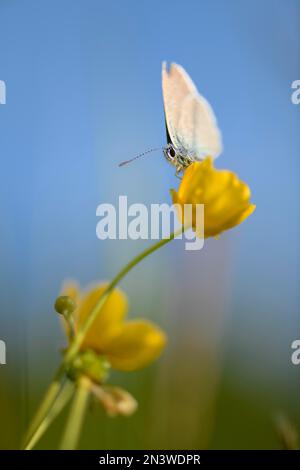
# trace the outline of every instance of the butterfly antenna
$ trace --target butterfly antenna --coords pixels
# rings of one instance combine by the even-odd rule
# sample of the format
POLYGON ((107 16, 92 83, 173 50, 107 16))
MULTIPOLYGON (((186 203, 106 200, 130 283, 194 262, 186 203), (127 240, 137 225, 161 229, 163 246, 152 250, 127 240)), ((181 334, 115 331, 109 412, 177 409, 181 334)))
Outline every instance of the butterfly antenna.
POLYGON ((158 148, 156 148, 148 150, 136 156, 131 159, 122 162, 117 166, 121 167, 127 165, 129 163, 133 162, 133 161, 142 157, 150 153, 160 150, 162 150, 162 147, 158 148))

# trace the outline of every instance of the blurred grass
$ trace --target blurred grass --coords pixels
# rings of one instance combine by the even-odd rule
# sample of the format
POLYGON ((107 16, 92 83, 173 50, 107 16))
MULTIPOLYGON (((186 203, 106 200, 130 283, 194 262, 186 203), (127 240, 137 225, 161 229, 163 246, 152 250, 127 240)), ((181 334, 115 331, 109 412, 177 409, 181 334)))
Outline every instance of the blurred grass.
MULTIPOLYGON (((289 395, 283 396, 282 389, 260 384, 253 375, 251 387, 245 387, 237 375, 232 375, 228 366, 225 370, 217 391, 217 399, 214 412, 206 416, 200 402, 195 406, 194 394, 201 394, 197 377, 199 370, 199 363, 195 359, 190 365, 196 380, 181 384, 182 378, 177 375, 177 385, 173 375, 172 387, 166 387, 166 382, 156 380, 164 364, 159 363, 144 370, 127 375, 114 373, 111 381, 129 390, 139 400, 139 409, 135 415, 129 418, 119 417, 109 419, 98 406, 92 406, 87 416, 80 442, 80 449, 181 449, 205 448, 222 449, 280 449, 281 444, 275 429, 274 418, 278 411, 285 411, 296 427, 300 430, 300 415, 297 397, 289 395), (214 429, 209 440, 203 431, 203 426, 214 429), (183 384, 186 390, 185 396, 179 397, 183 384), (191 416, 191 398, 193 415, 191 416)), ((0 445, 2 449, 17 448, 21 433, 20 423, 21 401, 15 387, 8 387, 8 377, 1 389, 1 422, 5 424, 0 433, 0 445)), ((66 418, 66 410, 40 442, 37 448, 43 449, 48 448, 53 449, 57 448, 66 418)), ((31 391, 32 404, 37 403, 40 399, 41 388, 45 387, 49 378, 39 371, 31 391)))

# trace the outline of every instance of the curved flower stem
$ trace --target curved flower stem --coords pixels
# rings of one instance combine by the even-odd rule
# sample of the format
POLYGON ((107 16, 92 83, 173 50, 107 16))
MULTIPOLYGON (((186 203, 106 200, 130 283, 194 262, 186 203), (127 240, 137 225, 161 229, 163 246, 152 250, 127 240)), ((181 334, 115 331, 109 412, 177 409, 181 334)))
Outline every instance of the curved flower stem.
POLYGON ((82 327, 77 332, 72 343, 65 356, 64 361, 66 365, 71 362, 74 357, 77 353, 84 339, 87 332, 90 328, 94 322, 108 297, 111 292, 116 286, 125 276, 129 271, 144 259, 151 254, 174 239, 182 233, 184 229, 181 226, 180 229, 170 235, 170 238, 163 239, 153 245, 138 255, 123 268, 111 282, 102 294, 99 299, 96 305, 89 315, 82 327))
MULTIPOLYGON (((82 326, 77 332, 71 344, 64 357, 63 361, 58 369, 42 403, 29 429, 27 436, 32 437, 51 408, 61 388, 61 381, 64 375, 65 371, 76 355, 80 348, 87 332, 94 322, 111 292, 130 270, 138 264, 145 258, 183 233, 186 228, 182 226, 176 231, 171 234, 169 238, 163 239, 154 244, 138 255, 123 268, 110 283, 100 297, 96 305, 82 326)), ((26 445, 28 445, 28 440, 26 445)))
POLYGON ((71 398, 73 393, 74 387, 70 381, 66 381, 63 385, 51 408, 44 418, 38 426, 36 430, 32 435, 29 440, 25 450, 31 450, 40 439, 54 420, 60 413, 67 404, 71 398))
POLYGON ((70 410, 68 419, 64 434, 62 440, 60 450, 73 450, 76 448, 78 440, 80 435, 80 431, 82 426, 90 392, 90 380, 83 376, 79 380, 77 386, 73 402, 70 410))

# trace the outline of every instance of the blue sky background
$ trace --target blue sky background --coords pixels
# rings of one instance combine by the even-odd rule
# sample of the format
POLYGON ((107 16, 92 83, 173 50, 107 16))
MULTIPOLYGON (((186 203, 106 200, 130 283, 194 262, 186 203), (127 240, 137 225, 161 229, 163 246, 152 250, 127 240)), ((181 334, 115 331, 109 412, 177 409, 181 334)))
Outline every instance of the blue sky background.
MULTIPOLYGON (((34 1, 0 0, 0 79, 5 80, 7 88, 7 104, 0 107, 0 149, 1 161, 0 184, 1 239, 0 292, 0 338, 8 340, 10 370, 19 367, 19 356, 24 353, 24 337, 29 344, 25 347, 52 352, 58 348, 52 339, 60 335, 51 315, 53 302, 64 277, 74 277, 85 283, 94 279, 111 277, 124 262, 146 244, 141 242, 100 242, 95 235, 97 205, 102 202, 116 202, 119 194, 127 194, 130 202, 169 202, 169 188, 178 186, 173 170, 158 153, 123 169, 117 168, 117 163, 149 148, 164 145, 165 137, 161 90, 161 61, 166 60, 182 64, 214 108, 223 135, 224 151, 217 162, 218 167, 232 169, 250 185, 257 210, 242 226, 227 234, 219 241, 207 242, 208 253, 218 253, 212 277, 219 272, 218 260, 222 258, 223 249, 230 253, 219 286, 227 282, 227 268, 231 279, 227 295, 230 320, 226 324, 226 352, 245 379, 251 369, 267 380, 264 372, 288 379, 289 383, 298 382, 300 373, 290 363, 290 343, 300 336, 299 301, 299 161, 300 139, 299 127, 300 107, 291 104, 291 82, 300 78, 300 4, 298 0, 208 1, 125 1, 68 0, 34 1)), ((184 265, 183 283, 189 284, 191 275, 190 264, 199 276, 203 256, 206 272, 211 260, 201 251, 193 261, 178 245, 168 248, 145 264, 145 278, 142 270, 124 283, 133 299, 136 310, 148 302, 145 313, 149 312, 153 295, 165 295, 167 308, 172 292, 182 287, 177 274, 184 265), (158 294, 162 279, 167 293, 158 294)))

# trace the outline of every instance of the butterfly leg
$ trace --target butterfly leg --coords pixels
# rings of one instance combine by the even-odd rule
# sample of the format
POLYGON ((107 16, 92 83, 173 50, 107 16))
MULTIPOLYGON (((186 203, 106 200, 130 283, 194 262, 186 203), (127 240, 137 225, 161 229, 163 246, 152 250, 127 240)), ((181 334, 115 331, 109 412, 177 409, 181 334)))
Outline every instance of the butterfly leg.
POLYGON ((181 178, 179 175, 182 171, 182 166, 178 165, 176 168, 176 172, 175 175, 178 179, 182 180, 182 176, 181 178))

